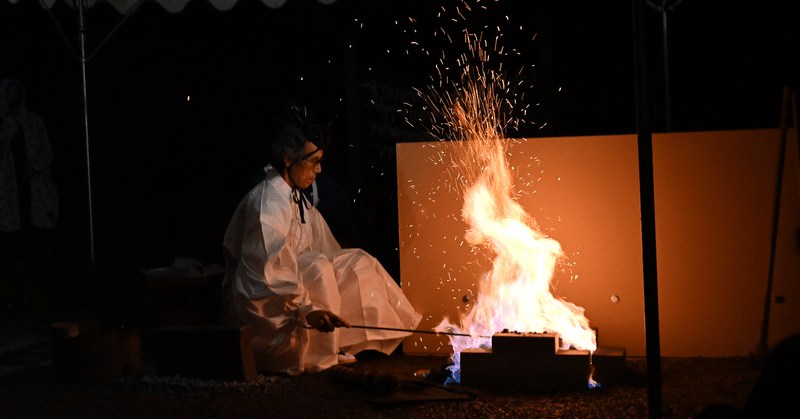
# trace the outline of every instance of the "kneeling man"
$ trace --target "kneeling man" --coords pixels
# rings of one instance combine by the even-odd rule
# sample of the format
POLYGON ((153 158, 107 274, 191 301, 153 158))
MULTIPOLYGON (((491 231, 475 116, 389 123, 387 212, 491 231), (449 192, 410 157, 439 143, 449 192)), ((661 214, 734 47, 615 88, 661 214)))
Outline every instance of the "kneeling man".
POLYGON ((237 326, 251 325, 253 332, 253 346, 258 371, 283 372, 293 375, 323 370, 337 364, 343 355, 352 359, 352 355, 365 350, 374 350, 390 354, 409 333, 393 331, 349 328, 351 324, 413 330, 423 317, 414 310, 396 283, 374 257, 359 249, 342 249, 319 212, 308 201, 302 190, 310 187, 320 171, 325 145, 323 135, 317 132, 298 115, 273 141, 271 163, 264 168, 266 177, 242 199, 228 227, 223 242, 226 254, 226 275, 223 289, 228 322, 237 326))

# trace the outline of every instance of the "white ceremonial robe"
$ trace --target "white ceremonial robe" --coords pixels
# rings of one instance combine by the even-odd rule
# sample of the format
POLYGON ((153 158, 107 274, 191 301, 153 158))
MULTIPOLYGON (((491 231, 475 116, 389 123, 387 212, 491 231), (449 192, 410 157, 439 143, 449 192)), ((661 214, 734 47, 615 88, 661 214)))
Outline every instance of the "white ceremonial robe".
POLYGON ((250 325, 253 329, 253 345, 257 367, 260 371, 285 372, 292 375, 323 370, 337 364, 340 350, 354 354, 367 349, 390 354, 409 333, 392 331, 338 328, 330 334, 304 328, 306 314, 316 310, 327 310, 339 315, 351 324, 406 329, 416 328, 422 316, 414 310, 399 287, 374 257, 359 249, 342 249, 332 235, 326 222, 313 206, 305 210, 305 223, 301 223, 299 208, 292 200, 291 188, 274 168, 267 166, 265 180, 251 190, 240 203, 227 229, 224 240, 226 255, 226 278, 223 286, 228 322, 238 326, 250 325))
POLYGON ((54 157, 45 124, 40 116, 28 110, 21 104, 21 115, 15 120, 4 116, 2 103, 0 105, 0 118, 4 119, 0 124, 0 231, 10 232, 19 231, 22 225, 18 188, 21 182, 30 182, 30 225, 37 227, 55 229, 57 224, 59 202, 58 189, 51 175, 51 167, 54 157), (33 176, 29 179, 17 179, 16 165, 21 162, 15 162, 11 150, 11 140, 20 130, 23 132, 29 165, 33 176))

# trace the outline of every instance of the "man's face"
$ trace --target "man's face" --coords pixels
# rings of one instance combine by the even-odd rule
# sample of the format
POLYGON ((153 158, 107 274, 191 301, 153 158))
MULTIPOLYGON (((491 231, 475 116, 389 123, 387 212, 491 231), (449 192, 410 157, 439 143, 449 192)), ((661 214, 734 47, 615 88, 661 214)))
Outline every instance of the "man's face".
POLYGON ((321 172, 321 161, 323 157, 323 151, 311 142, 307 142, 304 151, 305 158, 294 164, 289 169, 290 178, 297 188, 304 189, 309 188, 316 178, 317 174, 321 172))

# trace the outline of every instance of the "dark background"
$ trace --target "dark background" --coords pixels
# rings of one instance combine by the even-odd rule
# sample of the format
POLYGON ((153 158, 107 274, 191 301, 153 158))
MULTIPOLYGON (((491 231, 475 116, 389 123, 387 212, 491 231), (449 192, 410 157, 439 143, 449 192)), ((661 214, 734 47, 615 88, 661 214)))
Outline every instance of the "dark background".
MULTIPOLYGON (((334 143, 323 168, 342 188, 340 203, 353 212, 354 224, 342 231, 379 258, 395 277, 399 271, 394 143, 399 139, 425 139, 424 133, 407 125, 400 116, 421 103, 403 104, 407 96, 379 98, 369 85, 414 97, 413 89, 437 83, 437 59, 449 67, 466 49, 459 32, 464 26, 492 41, 497 36, 506 56, 495 55, 487 65, 510 75, 526 93, 517 103, 528 107, 524 122, 513 135, 530 137, 623 134, 636 132, 632 2, 525 0, 467 2, 448 0, 340 0, 329 6, 310 0, 290 0, 280 9, 270 9, 257 0, 241 0, 228 12, 219 12, 205 1, 194 0, 180 13, 170 14, 153 2, 143 2, 86 64, 95 261, 98 267, 133 270, 171 265, 175 256, 196 258, 205 264, 222 263, 221 239, 235 207, 251 185, 251 179, 265 163, 274 120, 291 100, 309 105, 325 120, 333 119, 334 143)), ((728 130, 778 127, 783 85, 800 85, 798 1, 685 0, 669 16, 669 30, 672 131, 728 130)), ((90 264, 89 213, 81 70, 78 52, 78 13, 60 0, 49 13, 32 0, 21 0, 16 5, 0 0, 0 77, 18 77, 27 88, 28 108, 45 118, 55 155, 53 173, 61 198, 57 245, 72 281, 86 280, 90 264)), ((661 14, 651 8, 646 15, 648 64, 655 132, 665 131, 661 14)), ((124 17, 103 1, 85 12, 88 56, 124 17)))

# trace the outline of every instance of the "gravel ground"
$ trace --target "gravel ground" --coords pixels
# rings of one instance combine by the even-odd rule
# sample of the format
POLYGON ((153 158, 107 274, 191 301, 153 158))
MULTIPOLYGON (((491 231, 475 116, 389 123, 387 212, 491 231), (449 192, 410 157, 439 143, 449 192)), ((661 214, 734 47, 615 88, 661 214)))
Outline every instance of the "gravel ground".
MULTIPOLYGON (((90 312, 92 292, 76 287, 80 278, 65 277, 67 270, 58 268, 59 264, 33 264, 16 270, 19 281, 7 283, 0 296, 6 295, 0 310, 0 419, 21 418, 217 418, 518 418, 643 418, 648 416, 645 359, 628 359, 629 374, 624 385, 566 393, 516 393, 438 385, 439 380, 422 379, 417 372, 440 371, 448 360, 443 357, 409 357, 397 353, 390 356, 363 353, 352 367, 359 371, 390 374, 412 390, 395 393, 419 395, 413 391, 459 399, 446 401, 389 402, 355 385, 332 381, 327 373, 307 374, 297 377, 260 375, 253 383, 206 381, 173 376, 156 376, 143 365, 139 375, 88 383, 65 383, 56 379, 51 346, 52 325, 56 322, 93 323, 99 318, 114 324, 124 324, 145 318, 150 309, 138 279, 124 271, 103 282, 118 285, 99 289, 98 307, 90 312)), ((720 404, 742 408, 761 374, 746 358, 664 358, 662 365, 663 416, 667 418, 693 418, 701 409, 720 404)), ((800 366, 789 364, 788 371, 800 371, 800 366)), ((0 272, 15 272, 7 267, 0 266, 0 272)))
MULTIPOLYGON (((392 374, 401 382, 428 386, 430 390, 462 400, 415 402, 385 402, 373 393, 355 385, 333 381, 328 373, 308 374, 297 377, 260 375, 254 383, 205 381, 180 377, 159 377, 144 372, 139 375, 89 383, 63 383, 55 379, 48 331, 53 319, 47 316, 3 316, 0 326, 0 418, 78 417, 85 418, 130 418, 153 417, 188 418, 270 418, 631 418, 642 418, 648 415, 644 359, 628 359, 629 372, 625 385, 566 393, 501 393, 490 390, 440 386, 413 373, 439 370, 448 360, 441 357, 407 357, 397 353, 391 356, 365 354, 351 367, 361 371, 392 374)), ((749 362, 747 358, 665 358, 662 363, 663 413, 666 418, 692 418, 703 408, 717 404, 729 404, 741 409, 759 376, 759 371, 748 368, 749 362)))

